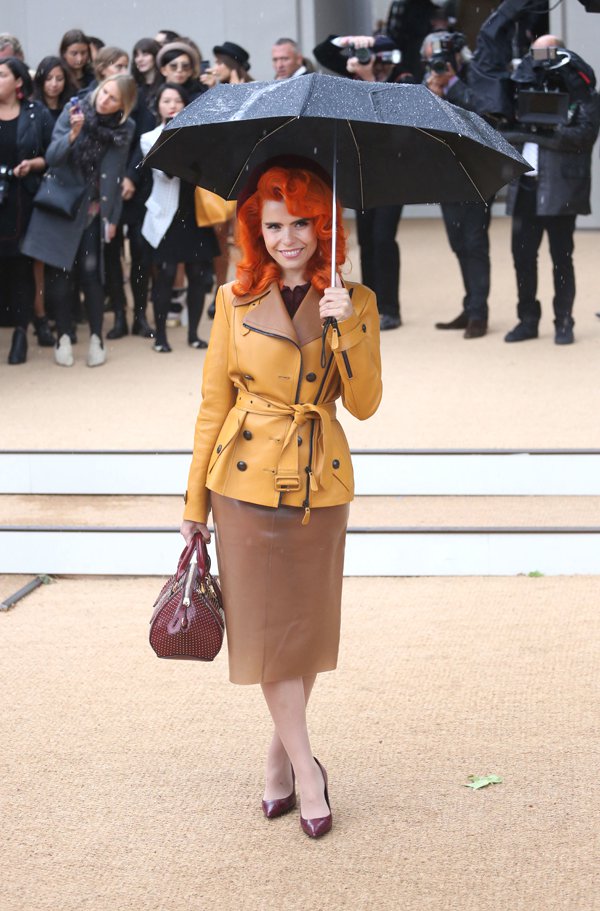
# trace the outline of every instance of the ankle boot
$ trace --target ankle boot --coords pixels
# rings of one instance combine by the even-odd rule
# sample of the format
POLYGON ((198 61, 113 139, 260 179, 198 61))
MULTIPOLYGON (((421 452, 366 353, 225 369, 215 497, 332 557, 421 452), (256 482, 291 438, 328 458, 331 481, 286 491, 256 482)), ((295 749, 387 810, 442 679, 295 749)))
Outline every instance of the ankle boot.
POLYGON ((17 327, 14 331, 10 350, 8 358, 8 365, 18 365, 26 362, 27 354, 27 337, 26 330, 21 327, 17 327))
POLYGON ((46 316, 34 317, 34 321, 35 333, 37 337, 39 346, 44 347, 54 347, 56 340, 50 328, 49 322, 46 316))
POLYGON ((107 338, 112 340, 121 338, 127 335, 129 331, 124 311, 120 310, 115 312, 115 319, 113 327, 107 334, 107 338))
POLYGON ((154 332, 147 319, 144 311, 140 310, 135 312, 132 328, 132 335, 139 336, 146 338, 154 338, 154 332))

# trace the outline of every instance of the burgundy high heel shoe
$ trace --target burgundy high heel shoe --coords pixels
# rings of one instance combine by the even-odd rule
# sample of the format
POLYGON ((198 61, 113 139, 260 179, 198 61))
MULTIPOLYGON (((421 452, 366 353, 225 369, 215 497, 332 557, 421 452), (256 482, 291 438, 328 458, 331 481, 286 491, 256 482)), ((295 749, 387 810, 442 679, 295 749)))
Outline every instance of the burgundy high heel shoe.
POLYGON ((289 812, 295 808, 297 802, 295 786, 295 774, 292 766, 292 779, 293 781, 291 793, 286 797, 272 800, 262 800, 262 809, 265 816, 270 819, 276 818, 289 812))
MULTIPOLYGON (((320 838, 332 829, 332 813, 330 812, 327 816, 318 818, 306 819, 300 815, 300 823, 303 830, 310 838, 320 838)), ((324 795, 327 806, 331 809, 328 792, 328 779, 326 770, 321 764, 316 757, 313 757, 323 776, 324 782, 324 795)))

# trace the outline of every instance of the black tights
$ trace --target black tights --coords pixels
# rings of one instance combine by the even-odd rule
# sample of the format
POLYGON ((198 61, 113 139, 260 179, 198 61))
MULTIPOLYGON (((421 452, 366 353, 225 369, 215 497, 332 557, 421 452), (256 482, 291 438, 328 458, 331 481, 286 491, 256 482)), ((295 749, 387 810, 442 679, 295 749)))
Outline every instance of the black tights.
POLYGON ((77 292, 77 279, 83 293, 91 333, 102 337, 102 327, 104 307, 104 290, 101 275, 100 219, 97 215, 84 231, 72 270, 68 271, 50 267, 46 269, 47 294, 51 301, 56 321, 58 338, 71 332, 73 320, 73 307, 77 292))
POLYGON ((142 223, 129 223, 128 228, 128 235, 131 261, 130 272, 130 285, 134 303, 134 312, 135 316, 145 315, 146 311, 150 274, 150 268, 147 264, 148 255, 147 251, 148 245, 141 233, 142 223))
MULTIPOLYGON (((212 261, 199 261, 192 263, 185 263, 185 269, 188 281, 187 296, 188 318, 188 342, 193 342, 197 337, 197 330, 202 314, 207 287, 212 281, 212 261)), ((152 295, 156 327, 156 344, 166 344, 166 321, 171 301, 173 284, 178 264, 172 263, 161 263, 157 268, 154 278, 152 295)))
POLYGON ((3 324, 8 322, 26 330, 32 317, 35 294, 35 287, 33 271, 33 259, 23 255, 0 257, 0 308, 2 312, 3 324), (6 320, 6 316, 10 316, 10 320, 6 320))

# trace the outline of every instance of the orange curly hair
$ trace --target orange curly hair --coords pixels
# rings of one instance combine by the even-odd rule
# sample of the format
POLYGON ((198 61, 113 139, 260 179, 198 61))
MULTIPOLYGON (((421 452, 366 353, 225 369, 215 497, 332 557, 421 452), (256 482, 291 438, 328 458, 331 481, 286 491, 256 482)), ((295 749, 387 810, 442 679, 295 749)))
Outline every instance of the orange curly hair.
MULTIPOLYGON (((237 218, 237 239, 242 254, 236 270, 236 280, 233 285, 233 291, 236 295, 261 293, 273 282, 281 279, 281 270, 267 252, 262 235, 261 218, 263 203, 267 200, 283 201, 291 215, 313 219, 318 242, 317 250, 308 264, 312 284, 321 294, 331 281, 332 227, 332 189, 318 175, 304 168, 274 166, 268 169, 258 180, 257 188, 240 207, 237 218)), ((336 201, 337 218, 336 266, 340 268, 346 258, 346 236, 343 228, 340 205, 336 201)))

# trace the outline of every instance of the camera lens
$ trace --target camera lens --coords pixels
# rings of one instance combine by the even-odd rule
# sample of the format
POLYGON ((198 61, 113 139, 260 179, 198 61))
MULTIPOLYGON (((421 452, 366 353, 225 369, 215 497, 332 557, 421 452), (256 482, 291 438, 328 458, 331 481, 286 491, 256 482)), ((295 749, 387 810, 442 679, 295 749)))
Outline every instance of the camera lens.
POLYGON ((370 62, 371 56, 371 51, 367 48, 356 48, 356 56, 358 60, 361 64, 366 64, 370 62))

